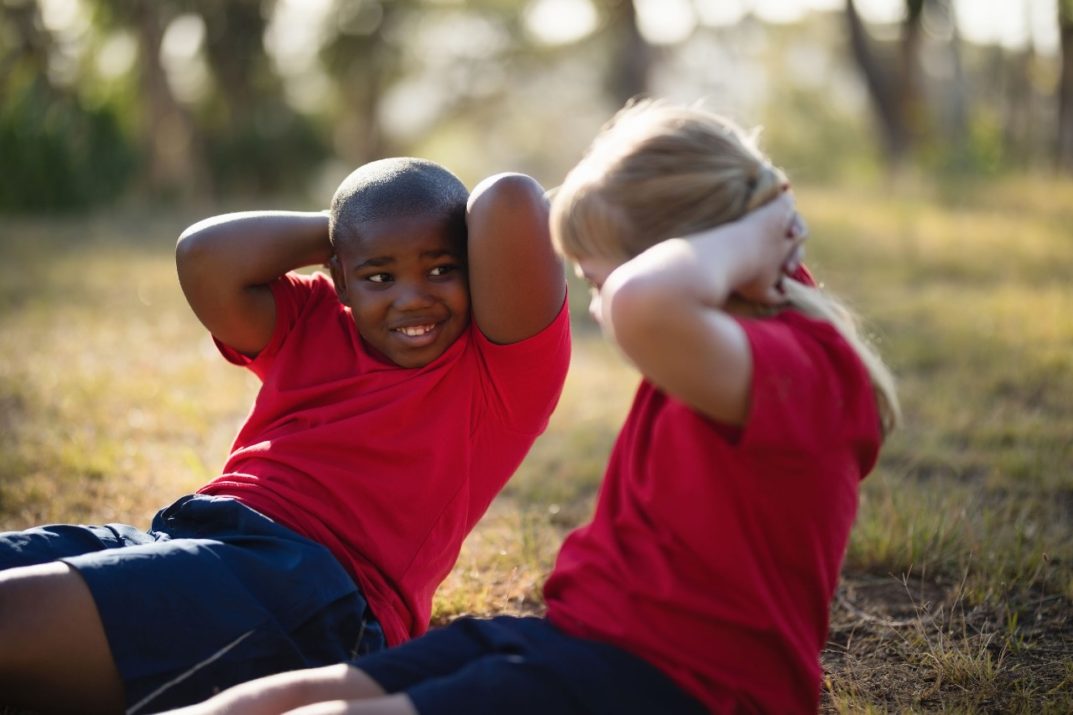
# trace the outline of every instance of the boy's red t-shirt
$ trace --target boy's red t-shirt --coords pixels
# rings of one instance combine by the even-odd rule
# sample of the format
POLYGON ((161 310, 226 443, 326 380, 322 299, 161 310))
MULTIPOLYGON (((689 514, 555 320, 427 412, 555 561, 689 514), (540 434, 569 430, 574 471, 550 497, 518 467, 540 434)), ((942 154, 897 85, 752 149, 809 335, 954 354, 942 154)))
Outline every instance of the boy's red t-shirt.
POLYGON ((568 634, 613 643, 656 665, 713 712, 815 713, 819 704, 821 669, 819 655, 827 638, 828 614, 858 503, 858 481, 873 468, 881 439, 878 414, 868 374, 851 348, 831 326, 789 311, 767 320, 742 320, 754 359, 749 418, 740 430, 717 424, 643 381, 612 453, 592 522, 567 537, 545 589, 549 620, 568 634))
POLYGON ((290 273, 271 284, 277 307, 276 329, 268 345, 252 360, 221 344, 223 356, 257 374, 264 382, 220 476, 198 492, 231 496, 330 549, 357 580, 391 645, 427 630, 433 593, 455 563, 463 540, 545 428, 562 389, 570 354, 569 317, 565 304, 556 319, 539 334, 513 345, 494 345, 473 324, 437 359, 422 368, 403 368, 373 356, 365 349, 348 309, 340 303, 330 280, 322 274, 307 276, 290 273))

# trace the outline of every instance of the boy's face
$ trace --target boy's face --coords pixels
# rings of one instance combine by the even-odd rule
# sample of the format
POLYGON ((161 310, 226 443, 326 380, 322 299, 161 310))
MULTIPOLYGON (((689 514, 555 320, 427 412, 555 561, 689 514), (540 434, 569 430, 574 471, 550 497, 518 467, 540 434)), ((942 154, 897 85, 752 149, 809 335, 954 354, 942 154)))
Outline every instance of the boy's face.
POLYGON ((350 307, 358 331, 367 344, 383 357, 403 367, 422 367, 441 355, 466 329, 469 319, 469 296, 465 262, 458 240, 452 240, 449 220, 440 216, 417 215, 367 222, 350 235, 336 239, 336 253, 331 262, 332 275, 341 302, 350 307))

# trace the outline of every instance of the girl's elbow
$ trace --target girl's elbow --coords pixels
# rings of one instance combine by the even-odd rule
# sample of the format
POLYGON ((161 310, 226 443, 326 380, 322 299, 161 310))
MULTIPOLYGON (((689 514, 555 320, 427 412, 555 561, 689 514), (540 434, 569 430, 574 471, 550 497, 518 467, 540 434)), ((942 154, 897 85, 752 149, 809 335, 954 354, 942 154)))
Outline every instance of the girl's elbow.
POLYGON ((646 276, 633 276, 608 287, 604 294, 603 317, 615 341, 628 353, 632 345, 644 344, 656 337, 670 312, 679 309, 672 295, 661 289, 659 283, 646 276))

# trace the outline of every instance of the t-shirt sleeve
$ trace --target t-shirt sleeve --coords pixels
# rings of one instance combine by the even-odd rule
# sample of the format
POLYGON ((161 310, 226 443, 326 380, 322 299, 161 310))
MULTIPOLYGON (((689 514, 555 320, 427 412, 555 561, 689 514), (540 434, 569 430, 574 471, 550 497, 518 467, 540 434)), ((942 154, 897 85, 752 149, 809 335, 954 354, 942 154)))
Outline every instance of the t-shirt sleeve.
POLYGON ((749 340, 753 361, 753 372, 748 416, 739 443, 742 448, 798 456, 845 444, 847 440, 867 442, 872 448, 861 445, 861 462, 873 460, 878 438, 879 421, 869 377, 866 370, 854 351, 832 325, 797 316, 787 320, 740 320, 749 340))
POLYGON ((270 368, 275 357, 296 323, 299 315, 315 291, 316 278, 295 273, 288 273, 269 283, 275 303, 276 311, 275 324, 272 335, 267 345, 254 357, 250 357, 223 343, 213 335, 213 340, 224 358, 233 364, 247 368, 263 379, 270 368))
POLYGON ((505 345, 494 343, 474 327, 474 342, 480 354, 485 378, 482 382, 488 411, 513 430, 535 434, 543 431, 558 401, 570 362, 571 341, 568 302, 565 298, 559 312, 550 324, 537 334, 519 342, 505 345))

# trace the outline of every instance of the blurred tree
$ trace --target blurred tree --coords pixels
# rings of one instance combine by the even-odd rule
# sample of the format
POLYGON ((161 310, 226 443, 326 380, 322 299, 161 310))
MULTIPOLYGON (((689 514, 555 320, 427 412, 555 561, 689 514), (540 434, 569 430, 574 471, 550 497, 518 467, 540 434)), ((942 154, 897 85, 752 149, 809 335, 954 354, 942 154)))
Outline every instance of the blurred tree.
POLYGON ((882 58, 867 30, 853 0, 846 0, 845 16, 847 21, 853 58, 865 81, 872 107, 877 118, 886 155, 892 165, 898 165, 906 159, 919 139, 926 133, 927 117, 919 66, 919 55, 922 38, 922 20, 925 3, 935 0, 905 0, 906 12, 901 28, 901 33, 891 62, 882 58))
POLYGON ((944 133, 952 138, 962 149, 969 130, 969 117, 967 83, 962 56, 962 40, 952 0, 936 0, 931 5, 937 24, 942 24, 947 30, 949 40, 946 44, 951 72, 950 90, 947 94, 948 112, 948 119, 944 133))
POLYGON ((161 57, 161 47, 165 31, 171 21, 189 8, 185 0, 90 0, 97 24, 106 29, 122 28, 131 31, 138 40, 137 82, 139 103, 138 134, 146 167, 146 188, 156 196, 192 197, 206 195, 211 191, 192 117, 174 96, 161 57))
POLYGON ((403 56, 400 33, 407 17, 420 3, 415 0, 360 0, 356 1, 336 0, 329 17, 328 30, 321 52, 322 62, 335 83, 338 105, 334 114, 335 131, 334 148, 343 159, 354 165, 395 153, 379 122, 380 109, 386 90, 401 76, 403 56))
POLYGON ((49 55, 51 50, 51 37, 48 32, 43 31, 39 8, 35 0, 7 0, 0 3, 0 16, 2 20, 0 42, 3 51, 0 57, 0 76, 3 80, 5 88, 14 74, 24 67, 31 72, 44 76, 47 72, 49 55))
POLYGON ((1058 150, 1057 155, 1059 168, 1066 173, 1073 173, 1073 0, 1059 0, 1058 15, 1060 35, 1062 64, 1059 91, 1058 150))
POLYGON ((0 4, 0 152, 5 168, 0 174, 0 210, 48 210, 78 208, 114 198, 124 189, 134 169, 134 155, 123 134, 114 109, 108 106, 83 105, 76 86, 53 80, 52 58, 56 50, 54 39, 43 23, 37 3, 32 0, 8 0, 0 4))
POLYGON ((285 102, 280 78, 273 69, 264 41, 267 22, 275 7, 275 0, 195 0, 191 8, 202 17, 206 28, 204 48, 214 87, 196 113, 199 138, 216 190, 223 193, 277 193, 302 189, 310 174, 326 155, 323 143, 305 119, 285 102))
POLYGON ((622 106, 628 99, 648 93, 653 61, 653 51, 639 30, 634 0, 601 0, 600 8, 606 20, 606 32, 609 45, 609 61, 606 81, 608 93, 616 106, 622 106))

